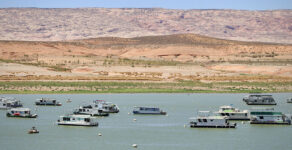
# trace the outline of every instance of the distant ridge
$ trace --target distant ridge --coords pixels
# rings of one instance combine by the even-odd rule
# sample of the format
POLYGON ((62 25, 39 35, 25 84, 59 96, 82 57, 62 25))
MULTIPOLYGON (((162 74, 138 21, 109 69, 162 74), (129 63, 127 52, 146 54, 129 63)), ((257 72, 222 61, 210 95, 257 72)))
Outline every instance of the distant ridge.
POLYGON ((128 38, 144 36, 166 35, 190 33, 197 34, 224 39, 243 41, 252 41, 282 43, 292 43, 292 10, 276 10, 258 11, 236 10, 218 10, 214 9, 210 10, 182 10, 155 8, 92 8, 2 8, 0 10, 0 40, 15 40, 38 41, 56 41, 95 38, 100 37, 121 37, 128 38))

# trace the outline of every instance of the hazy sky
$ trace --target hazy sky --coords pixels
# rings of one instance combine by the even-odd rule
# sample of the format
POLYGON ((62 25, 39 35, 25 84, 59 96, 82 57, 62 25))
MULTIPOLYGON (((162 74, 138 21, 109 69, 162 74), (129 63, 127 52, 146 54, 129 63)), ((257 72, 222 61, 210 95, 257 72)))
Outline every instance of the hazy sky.
POLYGON ((95 7, 116 8, 151 8, 155 7, 175 9, 234 9, 257 10, 280 9, 292 9, 292 0, 0 0, 0 8, 13 7, 28 7, 51 8, 67 8, 90 7, 95 7))

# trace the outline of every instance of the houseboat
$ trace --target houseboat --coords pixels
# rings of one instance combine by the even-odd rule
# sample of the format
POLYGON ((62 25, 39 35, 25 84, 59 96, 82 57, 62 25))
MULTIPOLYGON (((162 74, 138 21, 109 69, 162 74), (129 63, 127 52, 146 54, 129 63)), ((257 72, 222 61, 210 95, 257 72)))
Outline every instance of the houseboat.
POLYGON ((40 99, 36 99, 38 100, 34 103, 37 105, 52 106, 61 106, 62 105, 59 101, 58 103, 56 99, 42 98, 40 99))
POLYGON ((215 113, 220 115, 221 116, 226 116, 228 120, 250 120, 249 114, 248 110, 244 110, 242 111, 238 109, 231 106, 222 106, 220 107, 218 112, 215 112, 215 113))
POLYGON ((255 94, 251 94, 253 95, 249 95, 243 98, 243 101, 246 102, 247 105, 275 105, 277 104, 272 96, 273 95, 267 95, 255 94))
POLYGON ((96 108, 102 109, 104 113, 118 113, 119 111, 119 107, 117 105, 110 102, 107 102, 103 100, 95 100, 92 105, 89 105, 85 107, 91 108, 95 107, 96 108))
POLYGON ((21 107, 23 106, 21 102, 18 100, 14 98, 10 97, 1 97, 0 100, 0 109, 7 109, 21 107))
POLYGON ((73 114, 78 115, 83 115, 98 116, 109 116, 109 113, 104 112, 102 109, 94 108, 96 107, 92 108, 81 107, 83 106, 79 107, 79 108, 74 110, 73 114))
POLYGON ((60 116, 59 120, 57 122, 58 125, 75 126, 98 126, 98 122, 93 120, 95 119, 87 115, 66 115, 64 116, 60 116))
POLYGON ((272 124, 287 125, 291 125, 291 118, 290 118, 281 112, 274 111, 274 109, 272 108, 255 108, 257 109, 252 109, 250 112, 251 119, 250 120, 250 124, 272 124))
POLYGON ((158 108, 146 107, 134 107, 133 114, 143 114, 158 115, 166 115, 166 112, 163 111, 158 108))
POLYGON ((292 98, 288 99, 287 98, 287 103, 292 103, 292 98))
POLYGON ((210 116, 210 112, 208 111, 199 111, 198 116, 194 118, 189 118, 191 119, 190 123, 190 127, 193 128, 234 128, 236 127, 236 123, 230 123, 227 116, 210 116))
POLYGON ((6 115, 8 116, 6 117, 12 117, 27 118, 36 118, 37 116, 37 114, 31 114, 31 112, 29 108, 13 108, 9 110, 8 110, 6 115))

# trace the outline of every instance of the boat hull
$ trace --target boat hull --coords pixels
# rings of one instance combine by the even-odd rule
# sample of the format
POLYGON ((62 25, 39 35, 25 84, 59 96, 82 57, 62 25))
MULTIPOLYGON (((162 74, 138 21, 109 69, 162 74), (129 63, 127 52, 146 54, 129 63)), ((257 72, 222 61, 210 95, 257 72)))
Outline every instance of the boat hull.
POLYGON ((58 123, 58 125, 67 126, 81 126, 90 127, 94 127, 98 126, 98 123, 90 124, 79 124, 65 123, 58 123))
POLYGON ((291 122, 252 122, 251 120, 250 124, 258 124, 271 125, 291 125, 291 122))
POLYGON ((133 114, 137 114, 140 115, 138 114, 143 115, 166 115, 167 113, 166 112, 154 113, 148 112, 150 113, 144 112, 133 111, 133 114))
POLYGON ((35 105, 42 106, 62 106, 62 104, 52 104, 48 103, 50 104, 39 103, 35 103, 35 105))
POLYGON ((209 126, 195 125, 190 125, 191 128, 235 128, 236 126, 237 125, 233 125, 219 126, 209 126))
POLYGON ((37 115, 21 116, 19 115, 12 115, 8 113, 5 115, 8 117, 23 118, 37 118, 37 115))
POLYGON ((267 103, 247 103, 247 105, 277 105, 277 103, 265 104, 267 103))

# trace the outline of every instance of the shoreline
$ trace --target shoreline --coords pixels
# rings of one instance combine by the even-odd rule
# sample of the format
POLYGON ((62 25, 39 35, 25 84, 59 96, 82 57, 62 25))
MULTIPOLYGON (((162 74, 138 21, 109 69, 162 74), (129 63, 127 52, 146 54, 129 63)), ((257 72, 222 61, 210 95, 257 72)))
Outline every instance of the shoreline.
POLYGON ((226 82, 207 82, 209 83, 198 81, 187 81, 165 82, 134 82, 128 81, 120 82, 116 81, 102 82, 91 82, 93 81, 87 82, 88 81, 82 82, 74 81, 70 82, 66 81, 3 81, 5 82, 0 81, 0 94, 95 94, 118 93, 283 93, 287 93, 292 92, 292 81, 284 82, 279 82, 275 81, 269 82, 254 82, 246 81, 236 82, 232 81, 226 82))

